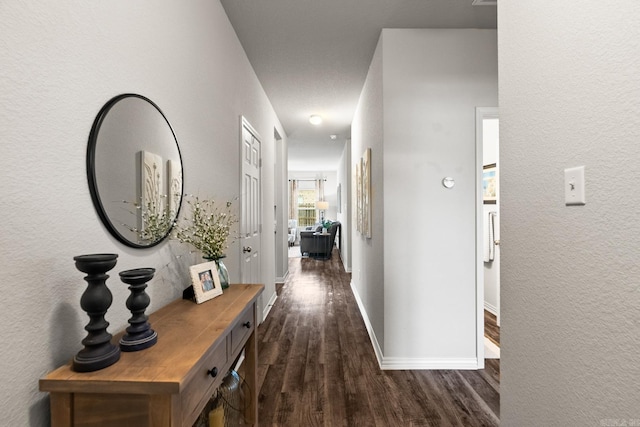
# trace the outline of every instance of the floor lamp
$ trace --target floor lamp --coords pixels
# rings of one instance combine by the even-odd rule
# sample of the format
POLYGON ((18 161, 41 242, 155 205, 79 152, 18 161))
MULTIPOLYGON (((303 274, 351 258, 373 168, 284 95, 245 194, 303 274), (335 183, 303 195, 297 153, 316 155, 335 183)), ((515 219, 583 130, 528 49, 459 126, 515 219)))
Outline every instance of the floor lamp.
POLYGON ((317 209, 320 209, 321 221, 319 222, 324 223, 324 216, 325 212, 329 207, 329 203, 326 201, 317 201, 316 204, 317 209))

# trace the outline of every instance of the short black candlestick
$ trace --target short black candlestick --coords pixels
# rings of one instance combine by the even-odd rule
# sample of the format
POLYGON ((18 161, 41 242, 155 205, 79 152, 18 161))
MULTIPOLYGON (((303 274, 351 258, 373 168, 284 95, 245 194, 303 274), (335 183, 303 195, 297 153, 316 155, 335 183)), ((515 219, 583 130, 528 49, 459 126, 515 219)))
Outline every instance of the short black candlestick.
POLYGON ((151 327, 148 321, 148 316, 144 313, 150 302, 150 297, 145 291, 148 281, 154 276, 155 268, 140 268, 120 272, 120 277, 123 282, 129 285, 129 289, 131 293, 126 302, 126 306, 131 311, 132 316, 128 321, 130 326, 126 328, 126 334, 120 339, 120 349, 126 352, 130 352, 142 350, 153 346, 157 341, 157 333, 151 327))
POLYGON ((84 348, 74 356, 72 367, 76 372, 90 372, 105 368, 120 360, 120 348, 110 343, 112 335, 106 331, 109 324, 105 319, 105 315, 112 302, 112 295, 106 284, 106 280, 109 276, 105 273, 116 265, 118 254, 93 254, 74 257, 76 268, 87 275, 84 279, 89 284, 80 299, 80 306, 88 315, 90 320, 85 329, 89 334, 82 341, 84 348))

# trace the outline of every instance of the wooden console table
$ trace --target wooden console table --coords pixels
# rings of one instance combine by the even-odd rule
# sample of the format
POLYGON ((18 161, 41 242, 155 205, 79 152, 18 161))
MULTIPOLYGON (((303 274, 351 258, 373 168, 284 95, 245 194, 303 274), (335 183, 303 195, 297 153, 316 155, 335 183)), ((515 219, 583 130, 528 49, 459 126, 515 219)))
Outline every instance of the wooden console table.
MULTIPOLYGON (((264 285, 235 284, 226 289, 222 295, 199 305, 187 300, 177 300, 150 315, 151 327, 159 334, 156 346, 137 352, 123 352, 119 361, 110 367, 95 372, 81 373, 72 371, 70 364, 60 367, 40 380, 40 390, 50 393, 52 426, 99 427, 191 427, 243 348, 245 349, 244 372, 250 395, 245 397, 248 404, 244 415, 248 423, 257 426, 258 420, 256 309, 256 301, 264 289, 264 285)), ((113 342, 117 343, 122 333, 113 337, 113 342)))

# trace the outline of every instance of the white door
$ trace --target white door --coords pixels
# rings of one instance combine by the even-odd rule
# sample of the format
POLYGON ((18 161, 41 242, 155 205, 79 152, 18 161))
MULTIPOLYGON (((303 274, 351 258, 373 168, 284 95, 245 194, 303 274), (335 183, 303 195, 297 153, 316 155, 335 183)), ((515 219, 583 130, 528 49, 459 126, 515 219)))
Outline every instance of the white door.
POLYGON ((261 158, 261 144, 257 134, 243 117, 242 122, 241 167, 242 175, 241 186, 241 218, 240 222, 241 244, 241 257, 242 261, 241 272, 241 283, 260 283, 261 239, 261 182, 260 178, 261 158))

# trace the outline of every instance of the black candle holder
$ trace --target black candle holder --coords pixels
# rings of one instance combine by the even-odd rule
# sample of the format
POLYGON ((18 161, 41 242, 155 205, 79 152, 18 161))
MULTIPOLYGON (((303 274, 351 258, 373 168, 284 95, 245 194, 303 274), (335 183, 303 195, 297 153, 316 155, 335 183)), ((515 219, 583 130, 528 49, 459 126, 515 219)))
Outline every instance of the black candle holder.
POLYGON ((137 269, 127 270, 119 273, 121 280, 128 285, 131 293, 126 302, 126 306, 131 311, 132 316, 128 321, 130 326, 126 328, 126 333, 120 340, 120 349, 125 352, 130 352, 142 350, 150 347, 156 344, 158 335, 150 326, 148 320, 148 316, 144 313, 150 302, 150 297, 145 291, 148 281, 154 276, 155 268, 139 268, 137 269))
POLYGON ((74 356, 72 366, 76 372, 89 372, 99 370, 107 367, 118 361, 120 357, 120 349, 111 343, 112 335, 106 331, 109 324, 104 317, 112 302, 112 295, 106 284, 106 279, 110 276, 105 273, 116 265, 118 254, 93 254, 74 257, 76 268, 87 275, 84 279, 88 285, 80 300, 80 306, 88 315, 91 321, 84 327, 88 334, 82 341, 84 348, 74 356))

